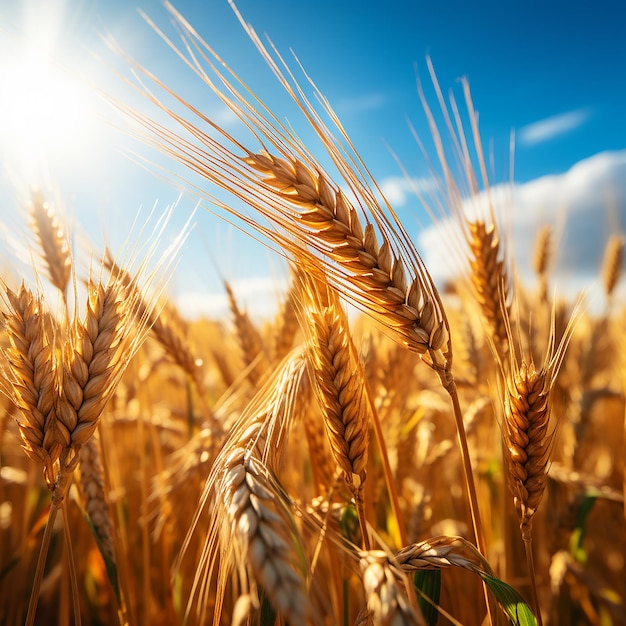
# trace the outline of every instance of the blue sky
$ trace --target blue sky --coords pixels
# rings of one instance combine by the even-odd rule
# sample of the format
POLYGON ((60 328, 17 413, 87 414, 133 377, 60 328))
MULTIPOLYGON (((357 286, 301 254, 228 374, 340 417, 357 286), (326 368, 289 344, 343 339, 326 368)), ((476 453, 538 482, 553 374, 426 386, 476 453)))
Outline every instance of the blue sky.
MULTIPOLYGON (((608 230, 626 229, 626 36, 626 7, 623 2, 503 2, 331 1, 239 0, 238 8, 259 33, 267 33, 285 57, 291 48, 338 113, 359 152, 389 197, 411 219, 422 216, 418 199, 411 196, 389 148, 395 152, 413 178, 428 179, 428 165, 407 128, 409 119, 431 152, 428 127, 417 95, 416 74, 422 79, 431 105, 436 106, 424 59, 430 54, 443 90, 453 89, 459 102, 462 98, 458 77, 468 77, 484 143, 493 145, 495 182, 506 181, 509 171, 509 136, 516 129, 515 174, 520 208, 512 222, 521 234, 516 240, 516 250, 523 256, 542 220, 557 220, 557 213, 570 207, 572 227, 565 234, 563 247, 579 249, 578 255, 564 254, 563 275, 581 277, 595 270, 608 230)), ((19 118, 26 105, 10 101, 25 87, 5 80, 0 106, 0 214, 10 233, 19 219, 17 208, 27 186, 55 187, 58 202, 95 241, 103 230, 110 241, 122 242, 139 207, 166 206, 178 197, 178 190, 121 155, 130 148, 157 160, 153 152, 117 129, 118 119, 99 100, 82 95, 72 100, 90 109, 84 121, 80 109, 65 119, 48 110, 47 126, 58 129, 57 135, 44 129, 31 145, 19 139, 19 118)), ((108 32, 132 55, 209 114, 230 123, 201 86, 137 13, 138 6, 170 33, 169 18, 161 3, 152 0, 0 1, 0 74, 8 72, 23 51, 29 34, 39 41, 40 53, 67 72, 88 77, 104 89, 143 108, 144 104, 113 74, 112 66, 129 75, 124 63, 106 48, 98 36, 108 32)), ((210 311, 209 296, 220 302, 219 272, 234 282, 256 280, 261 294, 279 264, 269 253, 202 210, 172 286, 176 297, 191 309, 210 311)), ((280 90, 224 0, 182 0, 174 4, 209 43, 278 115, 299 123, 293 106, 280 90)), ((180 227, 196 203, 190 194, 182 198, 172 228, 180 227)), ((54 88, 37 92, 30 80, 29 102, 46 102, 54 88)), ((420 238, 427 261, 435 239, 425 241, 423 231, 420 238)), ((34 104, 29 120, 46 114, 34 104)), ((296 126, 307 141, 307 128, 296 126)))

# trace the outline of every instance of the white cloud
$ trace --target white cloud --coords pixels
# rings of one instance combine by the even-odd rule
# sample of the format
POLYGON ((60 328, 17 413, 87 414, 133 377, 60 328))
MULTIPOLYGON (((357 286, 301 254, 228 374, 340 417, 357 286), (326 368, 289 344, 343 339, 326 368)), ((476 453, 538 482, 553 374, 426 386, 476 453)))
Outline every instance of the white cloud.
MULTIPOLYGON (((560 237, 556 243, 555 262, 551 283, 558 293, 572 297, 582 289, 597 285, 590 291, 602 294, 597 282, 605 244, 609 235, 619 230, 626 231, 626 150, 598 154, 576 164, 564 174, 547 176, 509 188, 497 186, 491 190, 491 198, 501 217, 502 231, 511 233, 516 266, 523 280, 531 286, 534 280, 531 263, 538 229, 545 224, 551 224, 560 237)), ((230 281, 237 300, 256 323, 274 316, 289 284, 286 277, 267 276, 230 281)), ((455 220, 446 220, 422 231, 419 237, 418 249, 434 279, 440 284, 455 274, 459 268, 454 265, 454 243, 459 241, 455 220)), ((217 319, 229 318, 227 294, 220 288, 210 292, 198 289, 181 293, 174 298, 180 309, 193 318, 205 316, 217 319)), ((410 183, 401 177, 382 180, 381 188, 393 206, 401 206, 413 192, 410 183)), ((465 202, 466 211, 473 214, 486 206, 487 198, 483 194, 465 202)), ((427 192, 435 183, 427 179, 418 179, 414 182, 427 192)))
POLYGON ((390 204, 394 207, 401 207, 405 205, 409 197, 417 197, 417 194, 428 194, 432 192, 436 189, 436 182, 428 178, 417 178, 407 179, 406 177, 392 176, 383 179, 379 186, 382 193, 390 204))
POLYGON ((522 127, 518 133, 519 142, 523 145, 530 146, 547 141, 556 137, 567 133, 577 128, 586 122, 591 115, 590 109, 579 109, 546 118, 522 127))
POLYGON ((218 125, 222 127, 231 127, 236 125, 240 123, 240 121, 236 114, 229 107, 223 106, 214 111, 211 116, 212 121, 213 121, 218 125))
MULTIPOLYGON (((254 322, 270 318, 276 314, 279 305, 288 287, 287 280, 269 276, 241 279, 229 281, 239 307, 246 310, 254 322)), ((210 292, 188 291, 175 296, 175 301, 180 310, 185 312, 186 316, 194 319, 204 317, 215 319, 223 319, 229 316, 229 305, 227 296, 224 290, 210 292)))
MULTIPOLYGON (((502 231, 511 233, 516 266, 523 280, 533 280, 532 259, 537 233, 541 225, 550 224, 559 239, 555 243, 553 282, 559 292, 572 295, 584 285, 597 291, 597 279, 606 241, 612 233, 626 231, 626 151, 601 153, 579 162, 564 174, 547 176, 507 189, 500 187, 493 189, 492 199, 501 216, 502 231)), ((434 278, 440 282, 453 276, 458 270, 451 260, 454 243, 458 241, 456 222, 451 219, 422 231, 419 240, 419 250, 434 278)), ((476 206, 486 207, 486 196, 483 194, 465 203, 468 209, 475 210, 476 206)))
POLYGON ((373 93, 365 94, 356 97, 343 99, 339 101, 336 108, 343 114, 349 114, 360 113, 369 111, 379 109, 386 103, 387 99, 385 95, 381 93, 375 92, 373 93))

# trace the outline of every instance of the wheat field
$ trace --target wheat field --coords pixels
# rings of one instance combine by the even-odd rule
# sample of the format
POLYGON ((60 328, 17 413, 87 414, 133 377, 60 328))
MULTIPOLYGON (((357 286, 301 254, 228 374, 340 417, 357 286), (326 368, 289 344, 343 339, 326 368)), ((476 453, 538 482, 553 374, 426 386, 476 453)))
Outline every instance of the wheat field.
POLYGON ((290 280, 273 319, 253 319, 224 280, 231 313, 226 319, 192 320, 166 296, 166 281, 188 231, 182 232, 163 254, 158 250, 168 219, 159 221, 153 238, 122 251, 73 245, 70 230, 44 195, 35 192, 25 210, 32 232, 33 274, 2 276, 0 308, 0 623, 7 624, 233 625, 572 624, 626 625, 625 425, 626 420, 626 306, 619 296, 624 237, 610 236, 596 275, 605 292, 601 308, 559 294, 551 273, 555 237, 549 225, 538 223, 533 280, 522 282, 509 244, 506 217, 492 205, 472 215, 464 210, 463 197, 489 189, 477 119, 465 84, 466 126, 431 127, 437 145, 452 142, 460 169, 441 150, 437 156, 443 182, 438 199, 457 227, 449 243, 458 278, 437 286, 408 232, 383 197, 326 99, 311 84, 312 98, 276 52, 262 44, 250 26, 244 25, 277 78, 316 132, 335 170, 331 175, 276 113, 265 109, 179 14, 170 9, 184 38, 179 54, 251 131, 245 144, 190 106, 180 114, 154 94, 177 95, 146 68, 135 67, 152 86, 145 101, 168 115, 172 126, 117 101, 112 103, 140 125, 143 140, 205 179, 200 194, 254 236, 262 237, 288 268, 290 280), (215 199, 214 187, 231 193, 232 204, 215 199))

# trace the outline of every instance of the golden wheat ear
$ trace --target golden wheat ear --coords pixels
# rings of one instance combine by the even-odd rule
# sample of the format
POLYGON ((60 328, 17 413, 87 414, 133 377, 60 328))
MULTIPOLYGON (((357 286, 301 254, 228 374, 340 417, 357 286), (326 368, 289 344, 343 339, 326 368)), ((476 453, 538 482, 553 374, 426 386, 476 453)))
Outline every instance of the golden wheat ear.
MULTIPOLYGON (((200 561, 188 610, 195 598, 199 614, 204 615, 207 609, 204 593, 217 567, 218 591, 215 603, 214 620, 219 621, 229 579, 236 583, 238 595, 246 596, 250 601, 248 609, 260 609, 263 594, 268 598, 271 605, 289 624, 305 624, 312 608, 306 594, 305 573, 306 567, 301 561, 301 541, 292 516, 289 498, 275 478, 284 451, 301 380, 307 368, 302 349, 288 355, 262 386, 233 426, 211 469, 201 502, 201 508, 211 501, 211 525, 200 561)), ((183 550, 185 550, 199 518, 199 510, 183 550)))
POLYGON ((612 235, 606 244, 601 274, 606 296, 610 300, 621 276, 623 268, 622 268, 624 248, 626 238, 622 235, 612 235))
POLYGON ((53 285, 60 291, 64 298, 66 298, 73 264, 67 233, 53 207, 45 199, 41 192, 34 191, 29 204, 29 212, 31 220, 31 225, 41 249, 41 257, 48 277, 53 285))
POLYGON ((0 389, 17 410, 16 420, 24 451, 29 457, 42 464, 44 477, 49 488, 53 489, 56 478, 59 457, 63 448, 69 444, 69 434, 57 417, 57 404, 58 396, 57 371, 59 366, 57 348, 60 330, 46 312, 43 298, 35 295, 22 284, 16 293, 5 286, 3 294, 8 312, 3 314, 4 327, 8 337, 8 347, 1 350, 5 374, 0 381, 0 389))
POLYGON ((300 272, 298 294, 302 309, 302 316, 309 342, 308 357, 317 397, 321 408, 328 440, 337 466, 341 468, 346 484, 354 496, 362 534, 365 546, 369 546, 369 537, 364 513, 363 486, 366 479, 371 415, 364 389, 365 383, 362 374, 362 369, 356 361, 356 352, 351 338, 346 315, 337 293, 325 281, 308 278, 300 272))
POLYGON ((509 367, 503 369, 504 388, 503 393, 504 421, 503 429, 505 459, 508 469, 508 480, 519 519, 521 536, 524 543, 533 595, 535 614, 540 625, 541 615, 536 585, 532 548, 532 531, 533 519, 542 500, 547 482, 548 468, 557 427, 551 422, 552 390, 563 361, 579 315, 579 307, 574 312, 559 344, 555 344, 554 317, 543 363, 537 368, 532 355, 528 355, 520 341, 515 341, 510 324, 507 319, 507 334, 511 346, 518 346, 518 350, 511 350, 509 367))

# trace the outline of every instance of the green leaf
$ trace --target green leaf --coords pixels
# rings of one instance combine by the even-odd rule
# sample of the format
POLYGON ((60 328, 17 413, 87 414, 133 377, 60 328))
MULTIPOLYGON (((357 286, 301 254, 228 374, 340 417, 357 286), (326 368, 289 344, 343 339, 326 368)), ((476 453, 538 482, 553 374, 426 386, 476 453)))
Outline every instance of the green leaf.
POLYGON ((516 626, 537 626, 536 618, 530 608, 516 590, 496 577, 481 572, 480 575, 496 598, 498 602, 511 621, 516 626))
POLYGON ((357 512, 355 506, 351 504, 345 506, 341 513, 339 524, 341 532, 343 537, 356 544, 359 540, 359 534, 360 530, 357 512))
POLYGON ((581 504, 577 517, 576 526, 570 538, 570 553, 580 564, 585 564, 587 560, 587 554, 583 547, 583 541, 587 518, 597 499, 594 495, 586 497, 581 504))
POLYGON ((423 615, 427 622, 428 626, 436 626, 439 616, 439 612, 436 607, 439 603, 441 586, 441 569, 434 570, 419 570, 414 573, 414 585, 418 592, 418 603, 423 615))

